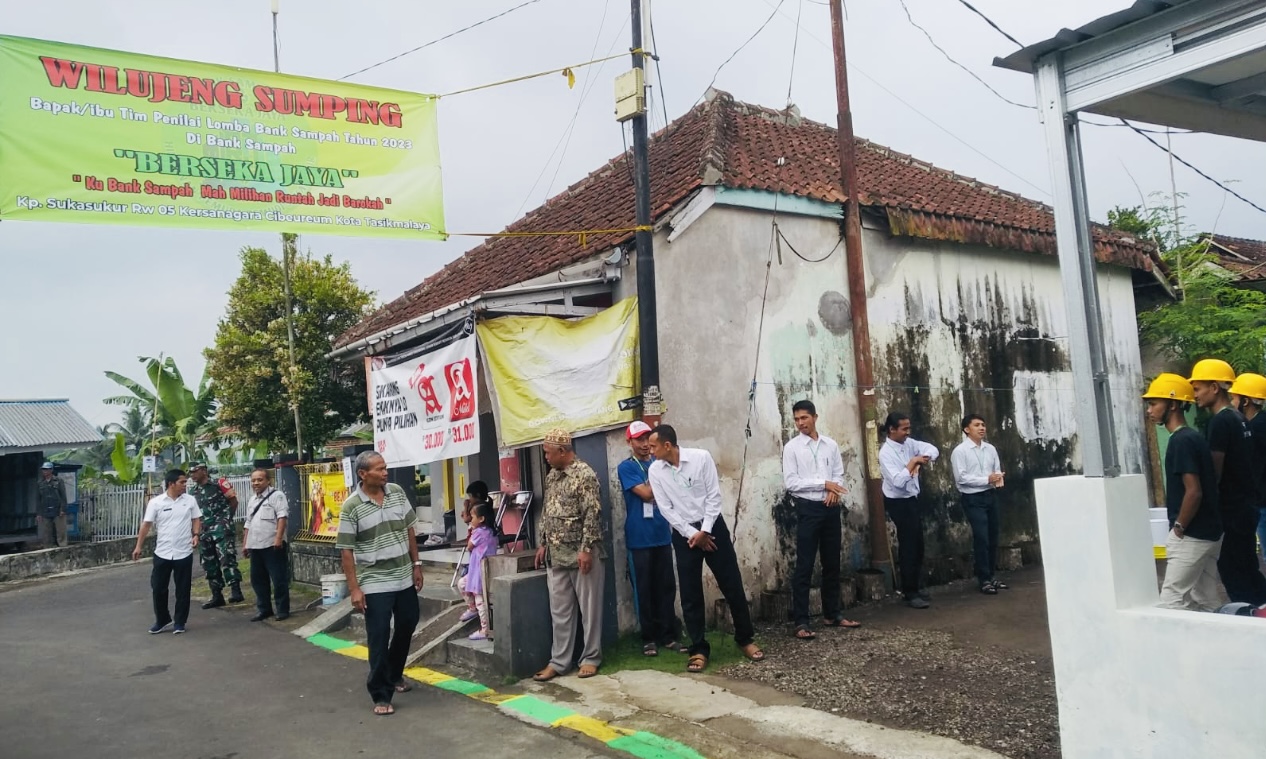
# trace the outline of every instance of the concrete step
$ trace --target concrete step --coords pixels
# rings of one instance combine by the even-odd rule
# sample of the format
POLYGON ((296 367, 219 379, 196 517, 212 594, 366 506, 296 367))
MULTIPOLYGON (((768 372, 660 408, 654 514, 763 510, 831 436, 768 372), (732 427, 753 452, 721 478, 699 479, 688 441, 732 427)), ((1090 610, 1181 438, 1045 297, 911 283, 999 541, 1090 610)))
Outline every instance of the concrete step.
POLYGON ((494 645, 492 640, 472 641, 463 636, 448 640, 446 647, 448 665, 459 667, 469 672, 478 680, 490 681, 503 677, 507 674, 506 670, 494 654, 494 645))
MULTIPOLYGON (((440 587, 425 586, 419 594, 420 620, 419 630, 431 620, 456 606, 464 607, 464 602, 460 593, 446 586, 440 587)), ((345 630, 363 640, 365 626, 365 618, 361 612, 351 611, 345 630)))

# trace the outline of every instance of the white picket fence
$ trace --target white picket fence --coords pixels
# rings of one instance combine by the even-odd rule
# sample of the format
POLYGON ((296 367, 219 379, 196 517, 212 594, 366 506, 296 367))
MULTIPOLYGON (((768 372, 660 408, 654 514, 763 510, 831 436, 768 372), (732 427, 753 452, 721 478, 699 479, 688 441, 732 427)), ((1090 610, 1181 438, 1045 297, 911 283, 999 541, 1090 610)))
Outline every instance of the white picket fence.
MULTIPOLYGON (((81 489, 79 493, 80 513, 79 523, 80 535, 89 535, 92 542, 98 542, 138 536, 146 504, 152 495, 147 493, 145 484, 136 485, 81 489)), ((250 494, 249 475, 227 478, 229 482, 238 494, 240 506, 244 506, 250 494)), ((160 481, 152 485, 154 494, 161 492, 162 485, 160 481)), ((240 521, 245 517, 240 507, 236 518, 240 521)))

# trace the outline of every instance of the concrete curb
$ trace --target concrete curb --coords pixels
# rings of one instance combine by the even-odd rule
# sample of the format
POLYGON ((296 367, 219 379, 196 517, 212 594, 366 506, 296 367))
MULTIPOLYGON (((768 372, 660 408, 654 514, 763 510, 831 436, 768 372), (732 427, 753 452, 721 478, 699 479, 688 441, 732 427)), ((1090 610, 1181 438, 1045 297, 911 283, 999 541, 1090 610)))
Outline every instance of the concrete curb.
MULTIPOLYGON (((131 560, 131 554, 136 542, 134 537, 94 543, 76 543, 64 547, 43 549, 15 554, 0 555, 0 582, 9 582, 30 579, 120 563, 131 560)), ((151 538, 143 548, 143 557, 150 557, 153 545, 151 538)))

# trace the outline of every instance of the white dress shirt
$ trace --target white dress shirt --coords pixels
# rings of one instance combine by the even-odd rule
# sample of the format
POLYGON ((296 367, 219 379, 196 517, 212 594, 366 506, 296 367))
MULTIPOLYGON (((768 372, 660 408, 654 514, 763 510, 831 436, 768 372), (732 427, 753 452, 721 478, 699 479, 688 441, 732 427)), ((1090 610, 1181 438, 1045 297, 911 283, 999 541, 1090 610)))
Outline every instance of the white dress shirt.
POLYGON ((688 539, 701 530, 711 534, 714 524, 721 514, 721 498, 718 475, 714 460, 708 450, 692 448, 679 448, 679 465, 675 468, 663 460, 656 460, 650 467, 648 474, 656 504, 674 530, 688 539), (694 523, 701 523, 701 528, 694 528, 694 523))
POLYGON ((844 470, 839 446, 830 438, 819 434, 816 440, 802 433, 785 444, 783 456, 783 477, 786 490, 792 496, 803 499, 824 502, 827 497, 826 482, 833 482, 843 487, 844 470))
POLYGON ((919 476, 910 474, 907 465, 913 457, 926 455, 934 462, 939 456, 939 450, 934 446, 908 437, 904 443, 899 444, 889 438, 880 449, 879 458, 882 475, 882 491, 885 496, 895 499, 917 497, 920 492, 919 476))
POLYGON ((979 446, 966 435, 964 440, 951 452, 951 463, 957 488, 960 492, 970 494, 984 492, 995 487, 989 481, 989 475, 1001 471, 1001 464, 996 448, 983 440, 979 446))
POLYGON ((155 555, 165 560, 180 560, 192 555, 193 520, 201 518, 201 510, 195 498, 186 492, 174 500, 164 492, 149 501, 145 510, 143 521, 154 525, 156 533, 155 555))
POLYGON ((253 494, 247 504, 245 528, 247 532, 247 538, 244 548, 253 550, 271 548, 274 544, 278 519, 288 518, 288 503, 284 493, 269 486, 262 494, 253 494))

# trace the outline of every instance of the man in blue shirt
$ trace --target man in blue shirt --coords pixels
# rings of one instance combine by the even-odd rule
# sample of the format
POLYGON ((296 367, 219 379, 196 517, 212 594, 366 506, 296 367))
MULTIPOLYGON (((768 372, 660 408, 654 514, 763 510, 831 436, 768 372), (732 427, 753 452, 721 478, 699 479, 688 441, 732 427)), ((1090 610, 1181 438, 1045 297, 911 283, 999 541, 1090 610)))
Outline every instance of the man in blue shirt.
POLYGON ((671 527, 656 506, 647 473, 654 460, 650 444, 651 426, 637 420, 628 426, 625 434, 633 455, 620 463, 617 470, 626 506, 625 523, 626 546, 629 550, 634 593, 644 645, 642 650, 646 656, 657 656, 659 647, 681 650, 678 640, 680 628, 675 612, 675 584, 671 527))

